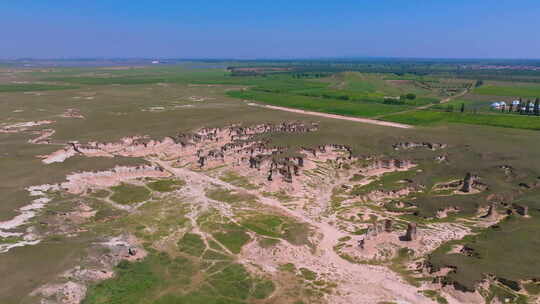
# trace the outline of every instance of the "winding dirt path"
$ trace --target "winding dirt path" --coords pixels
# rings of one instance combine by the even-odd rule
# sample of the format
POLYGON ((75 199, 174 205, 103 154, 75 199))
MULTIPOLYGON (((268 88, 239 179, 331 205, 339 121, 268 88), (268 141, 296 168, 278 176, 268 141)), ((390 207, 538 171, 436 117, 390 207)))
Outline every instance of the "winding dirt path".
POLYGON ((401 128, 413 128, 413 126, 399 123, 390 122, 382 121, 374 119, 362 118, 345 116, 334 114, 324 113, 297 109, 285 107, 267 105, 263 105, 255 103, 248 103, 249 106, 256 106, 265 108, 270 109, 290 112, 307 115, 317 116, 336 119, 358 122, 383 126, 401 128))

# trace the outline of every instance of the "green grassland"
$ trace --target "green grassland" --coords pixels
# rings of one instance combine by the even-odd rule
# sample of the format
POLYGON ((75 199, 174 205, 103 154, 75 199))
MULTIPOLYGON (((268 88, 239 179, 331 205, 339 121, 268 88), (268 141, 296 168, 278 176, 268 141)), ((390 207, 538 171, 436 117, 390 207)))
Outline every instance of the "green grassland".
POLYGON ((363 186, 354 186, 350 193, 355 196, 364 195, 379 189, 383 189, 389 191, 393 190, 397 190, 403 187, 402 181, 414 177, 417 173, 413 171, 403 171, 399 172, 391 172, 383 174, 382 176, 375 181, 363 186))
POLYGON ((63 85, 40 84, 0 84, 0 93, 11 92, 26 92, 41 91, 58 90, 77 89, 77 86, 63 85))
POLYGON ((117 203, 122 204, 132 204, 142 202, 150 198, 150 191, 146 187, 128 184, 123 183, 123 184, 116 186, 112 187, 113 193, 111 197, 111 200, 117 203))
MULTIPOLYGON (((179 303, 275 303, 269 297, 276 291, 278 283, 272 278, 251 273, 241 264, 235 262, 235 254, 239 253, 242 246, 251 240, 246 229, 214 213, 202 215, 197 219, 197 223, 205 234, 206 244, 201 234, 189 231, 184 234, 166 252, 153 250, 152 244, 163 242, 163 238, 170 235, 171 231, 182 231, 191 226, 185 216, 191 205, 174 198, 148 202, 136 212, 121 217, 109 215, 109 221, 99 220, 87 225, 100 236, 118 233, 133 232, 144 241, 148 256, 137 262, 122 262, 116 266, 114 278, 99 282, 91 286, 83 303, 179 303)), ((310 299, 311 295, 300 291, 305 287, 298 285, 280 287, 283 288, 295 288, 297 295, 285 294, 276 297, 292 302, 310 299)))
POLYGON ((485 274, 492 274, 497 278, 516 282, 540 277, 540 268, 537 262, 537 256, 532 253, 540 251, 539 233, 540 223, 540 213, 536 209, 530 213, 531 218, 523 218, 516 215, 510 216, 502 222, 487 229, 476 236, 453 242, 441 247, 432 254, 429 261, 437 268, 453 266, 457 269, 448 275, 449 282, 455 282, 469 290, 473 290, 476 284, 481 280, 485 274), (469 256, 461 253, 448 253, 450 245, 464 244, 473 251, 469 256), (519 256, 519 262, 511 258, 519 256))
POLYGON ((540 86, 526 85, 508 85, 486 85, 475 89, 472 93, 484 95, 501 96, 521 97, 528 98, 535 98, 540 97, 540 86))
POLYGON ((246 228, 260 235, 276 238, 282 238, 295 245, 310 245, 309 237, 310 235, 310 229, 308 225, 301 223, 299 223, 285 217, 281 216, 260 213, 246 218, 240 223, 246 228))
POLYGON ((162 179, 164 180, 159 180, 153 181, 147 184, 147 185, 151 190, 161 192, 169 192, 177 190, 181 188, 186 184, 185 181, 180 180, 166 179, 162 179))
POLYGON ((205 303, 253 303, 253 301, 267 298, 273 291, 275 287, 272 281, 260 279, 251 276, 241 264, 227 262, 209 274, 203 275, 203 265, 201 260, 185 257, 172 258, 166 254, 154 252, 141 262, 132 263, 128 262, 121 262, 117 267, 118 274, 116 278, 104 281, 92 287, 83 303, 88 304, 101 303, 105 304, 124 303, 143 303, 178 304, 183 303, 188 304, 205 303), (193 281, 198 279, 203 281, 194 286, 193 281))
MULTIPOLYGON (((482 86, 476 88, 468 94, 464 96, 462 101, 466 104, 468 110, 484 112, 499 113, 502 111, 491 109, 490 105, 495 101, 504 101, 508 104, 515 99, 529 100, 533 100, 538 97, 540 97, 540 86, 536 86, 529 83, 517 82, 489 81, 482 86)), ((459 109, 459 105, 454 108, 459 109)))
POLYGON ((161 236, 147 235, 143 228, 147 227, 153 230, 163 226, 168 231, 189 226, 187 222, 177 220, 183 218, 182 212, 186 212, 190 205, 174 199, 159 202, 152 202, 144 205, 138 212, 105 224, 101 221, 90 224, 95 229, 109 228, 120 232, 139 230, 142 238, 147 241, 146 249, 150 254, 144 259, 137 262, 121 262, 115 269, 117 274, 114 278, 100 282, 91 286, 83 303, 152 303, 275 303, 276 299, 285 298, 287 303, 310 299, 311 295, 302 291, 304 287, 293 282, 293 286, 281 286, 282 289, 295 288, 296 295, 286 293, 270 299, 278 284, 271 278, 251 273, 241 264, 235 262, 235 256, 222 249, 225 248, 234 254, 238 254, 242 246, 250 240, 245 228, 231 222, 215 213, 209 213, 198 218, 197 223, 206 234, 207 246, 201 234, 187 231, 166 254, 151 248, 151 242, 162 242, 161 236), (169 216, 177 221, 168 221, 169 216), (178 209, 184 210, 178 214, 178 209))
MULTIPOLYGON (((486 125, 500 127, 539 130, 539 121, 533 117, 514 115, 494 115, 500 113, 489 109, 490 101, 460 100, 452 101, 448 104, 432 106, 429 111, 406 111, 418 106, 435 103, 439 100, 433 97, 438 89, 457 87, 463 89, 467 86, 467 82, 454 82, 438 79, 412 79, 396 77, 386 79, 378 75, 369 75, 357 73, 341 73, 330 78, 316 81, 296 80, 284 83, 284 76, 271 77, 265 84, 245 82, 253 85, 252 89, 239 91, 230 91, 226 94, 232 97, 247 100, 259 101, 273 105, 348 116, 375 117, 385 120, 415 125, 425 125, 447 123, 486 125), (385 102, 385 96, 399 95, 406 92, 413 92, 420 95, 415 100, 400 99, 396 105, 385 102), (463 114, 454 112, 459 110, 462 104, 466 104, 466 110, 463 114), (392 86, 387 81, 405 81, 392 86), (410 84, 409 81, 421 82, 424 86, 410 84), (326 82, 328 86, 320 86, 326 82), (446 111, 451 107, 453 111, 446 111)), ((474 93, 479 94, 479 90, 489 86, 484 86, 474 90, 474 93)), ((519 86, 517 89, 526 91, 529 87, 519 86)))
MULTIPOLYGON (((430 109, 432 110, 448 112, 460 112, 462 106, 464 106, 464 113, 485 114, 503 114, 500 110, 496 110, 491 107, 492 102, 497 101, 505 100, 509 101, 508 98, 500 97, 486 96, 471 94, 467 94, 459 99, 455 99, 443 104, 439 104, 431 106, 430 109)), ((517 112, 512 114, 518 114, 517 112)))
POLYGON ((2 141, 2 145, 0 145, 0 152, 3 156, 0 160, 0 166, 3 171, 0 188, 3 194, 2 202, 0 205, 0 221, 6 220, 12 217, 16 214, 15 209, 25 205, 31 200, 25 188, 32 185, 37 185, 49 183, 56 183, 64 181, 67 174, 79 171, 104 170, 109 169, 117 165, 128 165, 126 166, 146 164, 146 161, 135 158, 88 158, 76 157, 65 162, 45 166, 35 155, 51 153, 62 146, 34 145, 25 142, 29 138, 28 134, 14 134, 0 134, 0 141, 2 141))
POLYGON ((380 115, 404 110, 407 107, 372 103, 368 103, 344 101, 336 99, 323 99, 303 96, 284 94, 276 94, 253 91, 242 91, 234 92, 227 93, 232 97, 244 99, 260 101, 277 106, 289 107, 312 111, 336 114, 352 116, 368 117, 372 117, 380 115))
POLYGON ((432 92, 413 85, 391 85, 379 75, 363 75, 356 73, 347 73, 328 80, 305 80, 295 79, 287 75, 277 75, 265 77, 229 77, 226 73, 213 70, 188 70, 181 68, 146 68, 115 71, 101 70, 97 72, 74 70, 62 70, 51 72, 47 76, 42 73, 34 73, 34 77, 38 79, 60 83, 95 86, 100 85, 140 85, 163 84, 201 84, 249 86, 253 88, 248 92, 259 95, 242 96, 237 93, 230 93, 234 97, 259 99, 270 103, 269 96, 274 101, 286 98, 303 103, 305 108, 305 103, 320 103, 321 111, 330 110, 336 113, 369 116, 402 110, 404 105, 414 106, 437 102, 436 96, 432 92), (408 93, 418 94, 418 98, 411 100, 402 99, 398 106, 383 106, 375 105, 371 103, 378 103, 385 104, 385 96, 397 96, 408 93), (328 99, 335 109, 325 109, 326 106, 316 99, 328 99), (352 101, 348 103, 342 101, 352 101))
POLYGON ((43 81, 74 84, 79 85, 137 85, 163 83, 185 83, 221 77, 226 73, 218 69, 186 69, 182 67, 172 67, 157 67, 137 68, 121 70, 105 69, 100 69, 96 70, 75 68, 76 69, 65 68, 50 72, 37 72, 33 74, 34 77, 43 81))
POLYGON ((0 280, 0 298, 2 303, 20 303, 23 298, 30 303, 38 303, 36 300, 32 301, 28 296, 30 292, 45 282, 51 281, 57 278, 58 274, 66 270, 79 264, 80 260, 85 257, 86 253, 87 243, 91 240, 81 237, 74 239, 64 239, 61 241, 50 240, 34 246, 21 247, 13 249, 8 253, 1 254, 0 261, 0 271, 5 275, 0 280), (29 280, 29 275, 33 278, 29 280))
POLYGON ((269 77, 264 84, 247 80, 246 84, 253 86, 248 90, 227 92, 230 97, 260 101, 274 105, 297 108, 307 110, 353 116, 371 117, 389 113, 402 111, 414 106, 425 105, 438 102, 437 93, 411 84, 394 84, 386 80, 380 75, 372 75, 356 73, 341 73, 329 78, 313 80, 300 80, 288 78, 282 75, 269 77), (410 99, 398 97, 409 93, 414 94, 416 98, 410 99))
POLYGON ((386 115, 380 118, 383 120, 408 124, 425 126, 439 124, 451 123, 475 125, 483 125, 499 127, 536 130, 540 130, 540 117, 536 116, 521 115, 512 113, 510 114, 488 113, 469 113, 451 112, 428 110, 419 110, 410 112, 386 115))
POLYGON ((219 230, 213 233, 213 237, 224 246, 233 253, 238 254, 244 245, 251 239, 247 233, 245 228, 236 224, 232 223, 228 223, 219 225, 219 230))
MULTIPOLYGON (((298 95, 362 102, 368 102, 385 103, 385 98, 401 96, 410 93, 418 95, 416 99, 401 99, 394 103, 406 105, 422 105, 437 102, 435 92, 416 86, 412 83, 395 83, 385 80, 383 76, 378 74, 366 74, 347 72, 334 75, 327 79, 321 79, 320 82, 329 84, 328 86, 320 87, 315 87, 315 81, 308 82, 304 80, 303 85, 311 84, 305 89, 300 88, 293 90, 288 90, 286 93, 290 93, 298 95)), ((281 93, 285 93, 283 90, 275 91, 266 89, 262 91, 281 93)), ((258 86, 253 90, 261 90, 258 86)))

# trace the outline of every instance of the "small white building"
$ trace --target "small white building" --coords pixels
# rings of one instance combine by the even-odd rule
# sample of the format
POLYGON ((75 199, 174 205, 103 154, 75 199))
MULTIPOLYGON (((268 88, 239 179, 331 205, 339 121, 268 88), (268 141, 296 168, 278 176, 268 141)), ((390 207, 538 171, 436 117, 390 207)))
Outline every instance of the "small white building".
POLYGON ((506 108, 506 102, 502 101, 497 101, 499 102, 494 102, 491 104, 491 108, 497 109, 506 108))

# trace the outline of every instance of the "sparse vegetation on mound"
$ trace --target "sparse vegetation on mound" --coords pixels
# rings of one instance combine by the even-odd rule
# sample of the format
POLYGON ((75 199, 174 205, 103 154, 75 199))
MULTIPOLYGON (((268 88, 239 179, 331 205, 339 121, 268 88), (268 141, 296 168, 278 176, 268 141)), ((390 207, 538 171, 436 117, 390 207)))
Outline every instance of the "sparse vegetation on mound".
POLYGON ((448 267, 452 267, 456 269, 447 275, 450 284, 454 283, 459 287, 469 290, 474 290, 477 284, 489 274, 493 275, 497 278, 502 279, 506 282, 517 282, 540 277, 540 268, 535 266, 536 252, 540 250, 539 243, 535 241, 540 224, 538 211, 532 211, 529 219, 513 215, 481 232, 476 236, 468 237, 460 241, 453 241, 441 247, 430 255, 429 262, 437 269, 448 267), (456 253, 450 251, 453 246, 462 244, 466 249, 456 253), (516 263, 515 257, 519 256, 520 262, 516 263))
POLYGON ((179 249, 182 252, 188 254, 192 256, 200 257, 206 249, 206 246, 202 239, 199 235, 191 233, 186 233, 178 243, 179 249))
POLYGON ((169 192, 177 190, 181 188, 187 184, 183 181, 179 180, 174 180, 170 179, 166 180, 165 179, 163 180, 159 180, 148 183, 147 186, 151 189, 155 191, 162 192, 169 192))
POLYGON ((209 272, 204 267, 203 260, 197 260, 181 257, 173 258, 166 254, 154 252, 140 262, 121 262, 116 268, 117 276, 91 287, 83 304, 104 304, 127 303, 158 303, 162 304, 183 303, 189 304, 202 303, 255 303, 268 297, 275 289, 274 283, 270 280, 254 277, 247 272, 243 265, 232 263, 227 263, 214 272, 209 272))
POLYGON ((240 187, 251 190, 259 188, 251 183, 250 183, 249 179, 243 176, 239 175, 233 171, 228 171, 219 178, 223 181, 239 187, 240 187))
POLYGON ((142 202, 150 198, 150 191, 146 187, 129 184, 123 184, 117 186, 111 187, 112 193, 111 200, 118 203, 127 205, 142 202))
POLYGON ((262 214, 256 214, 242 220, 241 224, 248 229, 255 232, 260 235, 276 238, 282 238, 295 245, 309 245, 310 227, 306 224, 296 222, 289 218, 281 216, 262 214))
POLYGON ((396 190, 407 186, 407 182, 406 180, 411 178, 418 173, 412 171, 401 171, 397 172, 391 172, 385 173, 379 178, 377 178, 365 185, 360 186, 356 184, 351 191, 350 194, 357 196, 367 194, 373 191, 378 190, 396 190))
POLYGON ((219 201, 225 202, 231 204, 252 203, 256 201, 256 197, 248 193, 238 192, 220 188, 210 190, 206 193, 207 197, 214 200, 219 201))
POLYGON ((214 238, 218 241, 229 250, 234 253, 238 254, 244 245, 251 239, 244 228, 235 224, 229 223, 220 226, 218 231, 213 233, 214 238))

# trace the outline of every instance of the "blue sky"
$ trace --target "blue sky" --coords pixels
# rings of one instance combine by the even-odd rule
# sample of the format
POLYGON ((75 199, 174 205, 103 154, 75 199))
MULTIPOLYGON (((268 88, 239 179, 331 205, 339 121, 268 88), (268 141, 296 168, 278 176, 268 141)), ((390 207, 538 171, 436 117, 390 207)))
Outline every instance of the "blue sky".
POLYGON ((150 0, 0 0, 0 58, 29 57, 51 58, 66 57, 164 57, 187 58, 279 58, 348 57, 377 56, 382 57, 497 58, 540 58, 540 1, 534 0, 332 0, 249 0, 210 1, 150 0))

